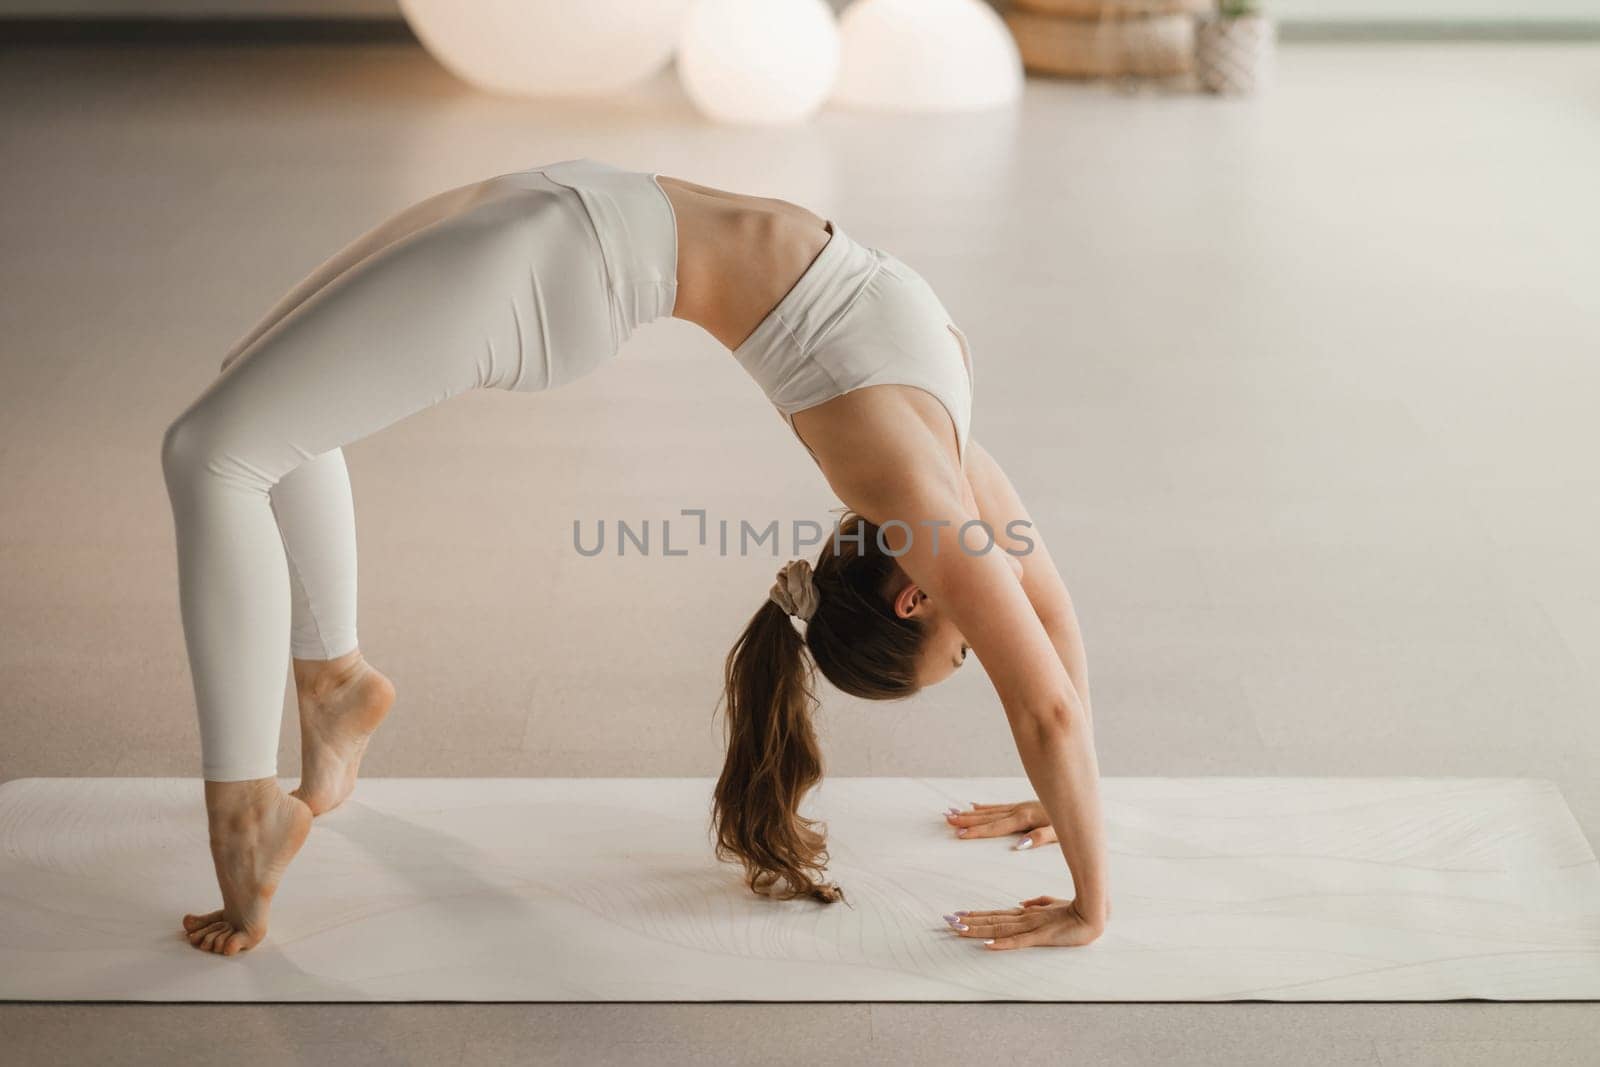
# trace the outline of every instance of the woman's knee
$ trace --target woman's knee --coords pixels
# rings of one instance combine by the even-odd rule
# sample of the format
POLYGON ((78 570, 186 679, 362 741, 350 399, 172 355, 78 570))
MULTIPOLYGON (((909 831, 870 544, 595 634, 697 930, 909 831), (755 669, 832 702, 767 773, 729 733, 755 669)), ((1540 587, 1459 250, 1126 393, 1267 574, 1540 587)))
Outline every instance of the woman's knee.
POLYGON ((215 418, 211 418, 202 404, 188 409, 169 425, 163 436, 161 451, 162 468, 169 488, 192 484, 219 470, 219 462, 229 451, 225 433, 215 418))
POLYGON ((191 410, 181 415, 168 426, 162 439, 161 454, 162 467, 170 487, 175 481, 186 479, 194 469, 203 465, 202 453, 206 447, 191 410))

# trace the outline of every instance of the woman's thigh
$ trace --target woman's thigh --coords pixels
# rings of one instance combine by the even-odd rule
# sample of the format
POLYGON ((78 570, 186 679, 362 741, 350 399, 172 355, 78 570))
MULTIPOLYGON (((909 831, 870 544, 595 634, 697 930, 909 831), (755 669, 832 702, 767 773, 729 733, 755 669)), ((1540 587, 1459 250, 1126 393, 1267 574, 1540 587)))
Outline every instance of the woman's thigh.
POLYGON ((473 193, 473 202, 390 242, 321 285, 240 353, 229 372, 218 377, 182 417, 217 449, 217 461, 248 481, 272 484, 306 460, 473 388, 542 389, 570 380, 610 357, 616 351, 602 261, 582 208, 571 191, 524 181, 490 185, 473 193))
POLYGON ((262 336, 323 288, 350 269, 401 240, 425 228, 462 213, 483 197, 497 179, 493 178, 453 188, 431 196, 396 213, 357 237, 319 265, 279 300, 261 319, 252 330, 233 345, 223 359, 221 367, 224 371, 262 336))

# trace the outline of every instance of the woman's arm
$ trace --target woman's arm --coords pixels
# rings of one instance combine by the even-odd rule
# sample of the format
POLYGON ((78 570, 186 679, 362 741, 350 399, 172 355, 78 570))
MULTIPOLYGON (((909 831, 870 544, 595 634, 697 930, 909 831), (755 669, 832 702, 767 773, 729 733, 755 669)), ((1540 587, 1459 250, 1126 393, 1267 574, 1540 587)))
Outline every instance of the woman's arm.
POLYGON ((987 538, 974 526, 966 540, 972 551, 962 550, 958 534, 963 525, 983 518, 947 486, 886 479, 865 490, 859 502, 842 493, 848 503, 884 529, 885 543, 911 579, 947 612, 985 668, 1004 707, 1024 769, 1058 831, 1077 895, 1069 910, 1048 924, 1014 928, 1007 924, 977 931, 1010 942, 1000 948, 1024 944, 1083 944, 1100 934, 1108 909, 1107 863, 1096 761, 1087 707, 1033 604, 999 548, 979 553, 987 538))
POLYGON ((1079 624, 1071 598, 1039 531, 1016 490, 999 464, 975 439, 968 444, 967 475, 981 516, 995 531, 998 545, 1016 555, 1022 567, 1022 587, 1075 687, 1092 728, 1092 714, 1086 654, 1079 624), (1019 538, 1007 532, 1013 522, 1018 523, 1019 538))
MULTIPOLYGON (((1022 566, 1022 586, 1083 701, 1091 732, 1093 723, 1086 656, 1079 623, 1069 594, 1042 537, 1015 488, 997 461, 975 440, 968 443, 967 477, 982 518, 995 529, 998 544, 1016 554, 1022 566), (1020 519, 1019 538, 1006 532, 1020 519)), ((975 805, 974 811, 949 815, 948 822, 964 831, 963 839, 978 839, 1017 833, 1026 834, 1017 847, 1028 848, 1056 842, 1058 838, 1047 812, 1035 800, 1015 803, 975 805)))

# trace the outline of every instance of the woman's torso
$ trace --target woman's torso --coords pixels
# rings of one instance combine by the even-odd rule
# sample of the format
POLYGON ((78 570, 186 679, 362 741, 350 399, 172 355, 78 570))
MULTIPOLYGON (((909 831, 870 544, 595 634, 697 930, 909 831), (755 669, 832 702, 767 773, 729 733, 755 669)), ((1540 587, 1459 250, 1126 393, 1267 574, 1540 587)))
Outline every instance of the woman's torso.
POLYGON ((786 201, 742 195, 659 175, 657 180, 678 218, 678 293, 674 316, 698 323, 732 351, 760 383, 836 489, 880 472, 863 469, 889 455, 944 474, 963 498, 971 495, 962 471, 971 405, 971 366, 967 343, 925 281, 893 256, 857 244, 819 215, 786 201))
POLYGON ((678 303, 673 315, 699 324, 730 350, 736 350, 781 299, 829 240, 825 219, 801 207, 784 201, 722 191, 663 175, 656 180, 671 203, 678 222, 678 303))

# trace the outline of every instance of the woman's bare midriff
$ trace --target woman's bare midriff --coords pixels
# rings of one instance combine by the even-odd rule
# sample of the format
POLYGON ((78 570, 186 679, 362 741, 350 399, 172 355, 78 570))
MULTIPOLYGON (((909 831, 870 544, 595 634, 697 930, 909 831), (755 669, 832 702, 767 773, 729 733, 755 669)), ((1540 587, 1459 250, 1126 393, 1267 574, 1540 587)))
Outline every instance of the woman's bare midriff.
MULTIPOLYGON (((657 180, 672 203, 678 222, 678 291, 673 316, 698 324, 730 350, 737 349, 798 281, 830 239, 826 219, 787 201, 736 194, 663 176, 657 180)), ((885 384, 848 392, 793 414, 793 428, 846 504, 853 484, 883 479, 882 455, 922 455, 924 464, 949 481, 962 500, 976 507, 958 455, 955 429, 947 412, 935 397, 914 387, 885 384)))
POLYGON ((699 324, 730 350, 738 348, 790 290, 830 239, 824 218, 788 201, 737 194, 661 175, 658 183, 673 205, 678 227, 677 298, 672 316, 699 324))

